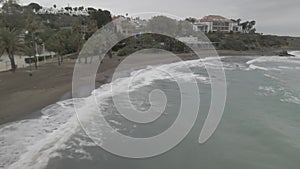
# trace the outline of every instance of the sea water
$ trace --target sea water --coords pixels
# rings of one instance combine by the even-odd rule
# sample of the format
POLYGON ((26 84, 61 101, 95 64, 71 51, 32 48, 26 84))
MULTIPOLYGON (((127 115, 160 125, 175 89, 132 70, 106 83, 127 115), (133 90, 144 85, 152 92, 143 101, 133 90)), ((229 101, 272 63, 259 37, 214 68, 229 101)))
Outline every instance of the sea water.
MULTIPOLYGON (((165 111, 157 120, 149 124, 136 124, 122 117, 114 105, 111 95, 110 84, 104 85, 94 91, 93 96, 97 98, 98 105, 92 105, 91 97, 63 101, 48 106, 41 111, 43 115, 37 118, 18 121, 0 126, 0 168, 54 168, 58 169, 79 168, 111 169, 132 168, 165 168, 180 169, 184 168, 195 169, 203 168, 208 169, 229 169, 236 168, 251 169, 255 168, 260 169, 268 168, 273 169, 298 169, 300 165, 300 65, 300 57, 244 57, 225 57, 221 59, 225 70, 227 82, 227 96, 224 114, 221 122, 213 136, 204 144, 198 144, 198 137, 209 109, 211 98, 211 86, 209 77, 202 60, 195 60, 156 66, 150 66, 138 72, 141 74, 134 84, 130 93, 132 103, 137 109, 146 110, 151 106, 148 98, 149 92, 155 89, 159 89, 163 91, 168 99, 165 111), (191 131, 183 141, 171 150, 156 157, 141 159, 132 159, 116 156, 104 150, 93 142, 86 134, 79 124, 73 107, 75 102, 88 112, 94 106, 98 106, 100 112, 114 129, 123 134, 138 138, 152 137, 168 129, 176 119, 180 105, 180 90, 176 82, 169 76, 158 71, 153 67, 175 73, 184 78, 187 83, 195 78, 199 87, 199 93, 201 100, 197 121, 191 131), (181 67, 188 65, 193 72, 192 76, 186 72, 182 71, 181 67)), ((208 66, 214 67, 214 57, 206 59, 208 66)), ((120 93, 122 89, 122 83, 128 77, 124 77, 123 80, 118 80, 120 93)), ((100 132, 101 128, 95 131, 100 132)))

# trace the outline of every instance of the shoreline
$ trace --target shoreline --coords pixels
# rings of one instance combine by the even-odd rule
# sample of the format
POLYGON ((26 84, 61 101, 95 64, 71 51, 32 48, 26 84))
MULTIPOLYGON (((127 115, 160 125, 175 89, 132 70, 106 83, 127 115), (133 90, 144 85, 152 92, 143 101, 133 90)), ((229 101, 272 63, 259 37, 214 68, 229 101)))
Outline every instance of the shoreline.
MULTIPOLYGON (((0 106, 1 107, 0 114, 0 125, 6 124, 11 122, 34 117, 44 108, 57 102, 68 99, 72 97, 72 83, 73 69, 75 64, 75 60, 66 59, 61 66, 58 66, 57 63, 50 63, 44 64, 38 67, 38 70, 33 70, 33 76, 29 77, 28 68, 17 69, 16 73, 8 72, 0 72, 0 106)), ((97 75, 97 77, 102 84, 106 83, 106 79, 107 75, 112 71, 111 67, 115 66, 120 62, 116 59, 112 59, 108 61, 104 60, 109 64, 103 64, 100 71, 97 75)))
POLYGON ((227 50, 217 50, 217 51, 220 57, 221 56, 279 56, 279 55, 282 51, 283 50, 274 49, 272 50, 253 50, 243 51, 227 50))
MULTIPOLYGON (((60 101, 72 98, 72 83, 73 71, 75 64, 75 60, 65 59, 61 66, 58 66, 57 63, 47 63, 38 67, 38 70, 33 70, 33 77, 29 77, 28 68, 20 68, 14 73, 9 71, 0 73, 0 108, 1 106, 0 115, 0 125, 12 122, 36 117, 40 115, 42 109, 59 101, 60 101)), ((120 57, 116 56, 110 59, 105 57, 97 73, 95 85, 97 87, 110 82, 116 67, 123 61, 124 57, 120 60, 120 57)), ((169 58, 161 59, 157 59, 145 61, 141 60, 138 66, 128 65, 128 70, 145 68, 144 67, 148 65, 163 64, 177 61, 169 58)), ((183 60, 192 59, 198 59, 189 54, 180 56, 183 60)))
MULTIPOLYGON (((0 125, 19 120, 33 118, 40 114, 41 110, 47 106, 56 103, 56 102, 72 98, 72 82, 73 70, 76 60, 66 59, 65 60, 60 67, 55 62, 51 63, 47 63, 39 66, 38 70, 34 70, 32 77, 29 77, 28 68, 20 68, 15 73, 9 72, 0 72, 0 105, 1 109, 0 114, 0 125)), ((120 60, 120 57, 115 56, 112 58, 104 58, 96 77, 96 87, 97 87, 110 82, 116 67, 123 61, 124 57, 120 60)), ((148 65, 164 64, 179 61, 180 60, 169 57, 164 57, 162 58, 156 58, 147 60, 141 59, 138 64, 138 66, 127 64, 128 70, 136 69, 140 69, 148 65)), ((222 51, 218 50, 219 56, 260 56, 257 51, 249 51, 245 52, 235 51, 222 51)), ((192 54, 186 53, 188 54, 177 54, 183 60, 189 60, 198 59, 198 57, 192 54)), ((274 51, 272 52, 268 52, 269 56, 274 56, 274 51)))

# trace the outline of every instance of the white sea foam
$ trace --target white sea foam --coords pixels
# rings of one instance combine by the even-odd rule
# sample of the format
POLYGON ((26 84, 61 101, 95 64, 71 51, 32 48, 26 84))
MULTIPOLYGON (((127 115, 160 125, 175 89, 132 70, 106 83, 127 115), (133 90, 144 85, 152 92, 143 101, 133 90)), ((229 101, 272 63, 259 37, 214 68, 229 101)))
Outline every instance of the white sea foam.
MULTIPOLYGON (((90 97, 78 99, 62 101, 47 107, 42 110, 42 115, 40 118, 23 120, 1 126, 0 131, 0 144, 1 148, 0 153, 0 166, 4 168, 45 168, 50 158, 62 156, 58 151, 70 148, 70 144, 67 144, 71 137, 80 131, 80 127, 73 106, 73 101, 79 104, 81 108, 87 111, 86 116, 80 118, 92 118, 88 116, 88 112, 98 110, 97 106, 93 105, 94 97, 95 95, 97 97, 98 105, 105 107, 107 104, 106 99, 111 96, 111 84, 105 84, 94 91, 90 97)), ((192 60, 194 61, 189 61, 157 66, 150 66, 145 69, 140 70, 130 73, 134 78, 131 89, 133 90, 151 84, 154 80, 168 79, 172 80, 172 76, 168 76, 168 73, 180 77, 184 80, 188 81, 192 78, 196 78, 203 83, 209 83, 209 78, 204 76, 180 71, 182 66, 197 67, 204 67, 202 60, 192 60), (162 73, 163 70, 167 73, 162 73)), ((125 89, 123 84, 127 84, 128 80, 133 80, 129 77, 124 77, 111 82, 117 86, 115 95, 125 89)), ((89 154, 82 147, 74 149, 75 153, 83 154, 83 158, 90 158, 89 154)), ((204 61, 208 61, 214 60, 214 58, 210 58, 204 61)), ((83 144, 84 140, 80 140, 78 144, 83 144)), ((115 121, 110 122, 120 125, 121 124, 115 121)), ((73 147, 76 146, 74 142, 73 147)))
POLYGON ((300 105, 300 99, 299 98, 294 96, 290 96, 289 98, 284 98, 280 100, 283 102, 298 104, 300 105))
POLYGON ((259 90, 262 91, 267 92, 265 93, 275 94, 276 92, 276 91, 273 86, 259 86, 259 90))
POLYGON ((115 120, 109 120, 109 122, 113 123, 113 124, 121 126, 122 124, 119 122, 115 120))
MULTIPOLYGON (((118 92, 122 92, 125 88, 124 84, 128 84, 128 81, 132 81, 130 90, 135 90, 139 88, 150 84, 157 80, 167 79, 172 80, 172 78, 169 74, 181 77, 182 80, 189 81, 193 78, 195 78, 202 83, 210 84, 210 80, 207 76, 196 74, 192 74, 182 71, 182 66, 195 67, 203 68, 206 66, 210 68, 220 68, 216 61, 217 57, 175 63, 157 66, 149 66, 144 69, 135 71, 131 73, 130 77, 126 77, 115 80, 110 84, 106 84, 93 91, 92 96, 85 98, 64 101, 48 106, 42 110, 42 115, 40 118, 24 120, 4 125, 0 127, 0 167, 7 168, 44 168, 52 157, 61 157, 59 150, 71 149, 76 153, 81 154, 83 159, 91 159, 91 155, 82 148, 96 145, 86 140, 86 136, 82 132, 80 137, 74 137, 74 135, 80 133, 81 129, 74 111, 73 100, 80 105, 80 108, 86 110, 87 114, 80 118, 87 118, 81 120, 90 120, 89 111, 101 110, 108 106, 107 98, 112 96, 111 86, 114 84, 114 94, 118 94, 118 92), (96 97, 98 102, 97 109, 94 103, 94 97, 96 97)), ((262 86, 258 89, 267 95, 275 95, 284 90, 283 88, 276 88, 268 86, 262 86)), ((281 101, 286 102, 299 103, 299 97, 287 94, 281 101)), ((250 66, 257 62, 266 62, 269 58, 262 57, 259 59, 255 59, 251 61, 247 62, 250 66)), ((236 64, 223 63, 226 70, 236 69, 236 64)), ((110 122, 116 125, 123 125, 112 119, 110 122)), ((268 60, 276 60, 280 57, 272 57, 268 60)), ((67 158, 74 158, 70 154, 67 158)), ((268 68, 259 68, 263 70, 268 68)), ((264 74, 267 77, 271 75, 264 74)), ((105 116, 105 112, 101 112, 105 116)))
POLYGON ((250 64, 249 67, 250 69, 255 70, 262 70, 267 71, 268 69, 263 67, 257 66, 253 64, 250 64))
POLYGON ((256 70, 271 71, 281 71, 281 69, 276 68, 272 67, 268 67, 268 68, 260 66, 254 65, 255 64, 250 64, 249 67, 250 68, 246 70, 256 70))
POLYGON ((280 79, 276 77, 269 74, 264 74, 264 76, 274 80, 278 80, 280 79))
POLYGON ((1 137, 1 149, 0 151, 1 157, 0 164, 5 168, 39 168, 39 166, 44 166, 48 159, 53 155, 50 151, 46 150, 47 148, 52 149, 59 146, 59 144, 63 139, 68 138, 68 135, 71 134, 77 121, 74 118, 74 112, 72 112, 72 109, 63 107, 58 104, 53 105, 49 106, 45 110, 46 115, 41 118, 20 121, 12 123, 5 125, 0 129, 1 137), (41 160, 33 160, 38 157, 41 160), (41 152, 43 148, 46 151, 41 152))
POLYGON ((300 65, 300 57, 288 57, 270 56, 265 56, 263 57, 258 57, 247 62, 245 63, 250 66, 249 67, 250 69, 255 70, 257 69, 267 71, 281 71, 287 69, 294 70, 298 70, 299 68, 299 66, 295 66, 295 65, 300 65), (294 64, 294 66, 290 66, 292 65, 286 66, 281 65, 274 67, 265 67, 266 63, 286 64, 294 64), (265 66, 261 66, 262 63, 265 66))
POLYGON ((279 69, 292 70, 300 70, 300 67, 296 66, 297 67, 289 66, 291 67, 285 66, 278 66, 279 69))
POLYGON ((288 51, 288 53, 297 57, 300 57, 300 51, 288 51))
POLYGON ((259 86, 258 91, 259 89, 259 91, 258 95, 269 96, 274 96, 283 95, 281 94, 285 92, 285 88, 281 87, 269 86, 259 86))
POLYGON ((300 57, 287 57, 271 56, 265 56, 261 57, 258 57, 254 59, 247 62, 246 64, 250 65, 256 63, 272 62, 279 63, 277 62, 282 63, 299 63, 300 65, 300 57))
POLYGON ((280 101, 283 102, 287 103, 300 104, 300 94, 299 96, 295 96, 293 93, 282 87, 268 86, 259 86, 258 91, 259 89, 259 95, 268 96, 279 96, 281 97, 280 101))
POLYGON ((286 92, 284 95, 284 98, 281 99, 282 102, 290 103, 299 104, 300 106, 300 95, 296 96, 294 95, 290 92, 286 92))

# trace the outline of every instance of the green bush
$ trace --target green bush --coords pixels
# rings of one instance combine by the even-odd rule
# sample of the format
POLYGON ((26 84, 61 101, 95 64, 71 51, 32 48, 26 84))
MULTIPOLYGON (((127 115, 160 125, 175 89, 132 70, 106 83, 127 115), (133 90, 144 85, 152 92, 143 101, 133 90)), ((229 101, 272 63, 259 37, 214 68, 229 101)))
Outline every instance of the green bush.
POLYGON ((130 47, 125 47, 121 49, 120 49, 117 54, 119 56, 126 56, 131 54, 135 52, 135 49, 134 49, 130 47))
POLYGON ((207 35, 211 42, 219 42, 219 47, 218 45, 217 49, 230 50, 242 51, 249 50, 259 50, 263 48, 280 48, 288 46, 291 46, 291 41, 289 37, 283 37, 272 35, 251 34, 247 34, 235 33, 232 34, 228 33, 221 33, 223 34, 217 33, 212 33, 207 35))
POLYGON ((78 58, 78 54, 76 52, 75 54, 68 56, 68 58, 74 60, 78 58))

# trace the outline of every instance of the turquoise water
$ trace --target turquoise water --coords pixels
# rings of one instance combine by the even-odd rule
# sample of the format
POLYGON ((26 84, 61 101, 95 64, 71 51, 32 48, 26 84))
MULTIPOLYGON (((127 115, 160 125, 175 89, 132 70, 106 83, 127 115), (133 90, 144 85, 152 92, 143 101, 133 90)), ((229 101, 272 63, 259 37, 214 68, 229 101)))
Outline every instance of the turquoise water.
MULTIPOLYGON (((29 166, 61 169, 76 168, 115 169, 122 168, 168 169, 166 168, 179 169, 185 168, 192 169, 232 169, 236 168, 251 169, 298 169, 300 165, 300 79, 300 59, 296 58, 264 57, 228 57, 222 59, 226 74, 228 91, 224 114, 221 122, 213 136, 204 144, 198 144, 198 138, 210 105, 211 89, 207 73, 200 61, 188 61, 194 73, 198 76, 197 80, 201 102, 199 113, 196 123, 189 134, 181 143, 171 150, 159 156, 143 159, 132 159, 119 157, 103 150, 92 142, 75 122, 70 123, 72 118, 71 103, 67 101, 44 109, 47 122, 51 124, 51 118, 56 117, 65 125, 54 132, 52 136, 46 135, 45 144, 37 144, 35 151, 28 150, 22 158, 14 163, 14 167, 22 165, 29 166), (44 162, 41 164, 36 164, 39 160, 44 162), (59 115, 64 114, 65 119, 59 115)), ((161 89, 166 95, 168 99, 166 110, 159 119, 149 124, 136 124, 123 118, 116 109, 110 97, 99 99, 100 105, 107 121, 116 129, 123 134, 139 138, 154 136, 164 131, 171 126, 177 116, 180 105, 180 93, 178 85, 171 79, 158 78, 143 86, 137 88, 130 93, 131 100, 137 108, 144 110, 150 107, 148 96, 149 92, 154 89, 161 89)), ((166 67, 184 75, 177 66, 166 67)), ((98 93, 105 93, 105 88, 98 89, 98 93)), ((88 103, 83 101, 83 107, 88 103)), ((150 72, 154 74, 158 72, 150 72)))

